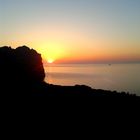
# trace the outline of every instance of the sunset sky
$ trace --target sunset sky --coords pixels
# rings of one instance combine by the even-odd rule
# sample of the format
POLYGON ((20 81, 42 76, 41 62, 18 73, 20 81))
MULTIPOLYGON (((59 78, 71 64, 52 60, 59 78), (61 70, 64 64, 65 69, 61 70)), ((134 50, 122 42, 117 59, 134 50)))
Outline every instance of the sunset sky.
POLYGON ((108 62, 106 63, 121 62, 140 62, 140 0, 0 0, 0 46, 4 46, 6 45, 14 47, 25 45, 35 49, 42 54, 43 58, 48 61, 54 61, 57 63, 101 63, 108 62))

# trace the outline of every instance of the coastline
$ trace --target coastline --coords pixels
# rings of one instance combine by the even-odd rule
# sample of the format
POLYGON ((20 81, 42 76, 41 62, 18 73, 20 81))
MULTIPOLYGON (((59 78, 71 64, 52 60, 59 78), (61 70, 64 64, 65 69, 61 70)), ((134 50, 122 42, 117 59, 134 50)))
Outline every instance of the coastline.
POLYGON ((105 64, 89 64, 91 65, 85 64, 73 64, 75 65, 69 64, 62 65, 60 64, 50 64, 52 65, 48 65, 44 66, 45 71, 46 75, 45 78, 45 82, 48 83, 56 85, 58 85, 69 86, 67 85, 73 86, 78 84, 79 85, 83 85, 83 84, 91 87, 95 89, 101 89, 113 91, 123 92, 127 92, 131 93, 136 94, 139 96, 140 96, 140 88, 138 84, 140 81, 139 72, 140 68, 140 64, 113 64, 110 66, 109 66, 105 64))
POLYGON ((99 89, 94 89, 88 86, 86 86, 86 84, 82 85, 77 82, 80 85, 70 86, 66 86, 47 84, 49 83, 44 82, 45 76, 45 71, 43 66, 41 54, 40 54, 34 50, 29 48, 26 46, 22 46, 15 49, 10 48, 12 47, 5 46, 0 48, 0 67, 1 65, 0 74, 0 88, 1 96, 12 97, 64 97, 132 97, 136 98, 139 97, 134 94, 127 93, 123 92, 120 93, 116 91, 111 91, 99 89))
MULTIPOLYGON (((38 88, 42 89, 42 93, 36 94, 31 94, 34 96, 51 97, 58 97, 56 96, 61 97, 131 97, 138 98, 140 97, 135 94, 133 94, 126 92, 120 92, 107 90, 99 89, 94 89, 88 86, 84 85, 67 86, 63 86, 59 85, 48 84, 44 82, 38 87, 38 88)), ((37 91, 39 89, 35 90, 37 91)), ((37 86, 35 87, 37 88, 37 86)))

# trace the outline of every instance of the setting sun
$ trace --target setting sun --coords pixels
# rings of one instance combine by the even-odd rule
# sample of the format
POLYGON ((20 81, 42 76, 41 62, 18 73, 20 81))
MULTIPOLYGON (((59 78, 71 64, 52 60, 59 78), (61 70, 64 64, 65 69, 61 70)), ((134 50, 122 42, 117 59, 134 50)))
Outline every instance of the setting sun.
POLYGON ((48 63, 53 63, 55 61, 60 59, 64 57, 65 53, 65 51, 64 44, 58 41, 59 42, 55 41, 54 42, 51 40, 45 40, 47 41, 43 41, 43 43, 39 43, 41 42, 35 44, 36 46, 40 46, 41 47, 36 47, 38 51, 41 55, 43 59, 44 60, 48 63), (39 45, 40 44, 42 45, 39 45))
POLYGON ((51 64, 55 61, 53 59, 49 59, 48 58, 47 63, 51 64))

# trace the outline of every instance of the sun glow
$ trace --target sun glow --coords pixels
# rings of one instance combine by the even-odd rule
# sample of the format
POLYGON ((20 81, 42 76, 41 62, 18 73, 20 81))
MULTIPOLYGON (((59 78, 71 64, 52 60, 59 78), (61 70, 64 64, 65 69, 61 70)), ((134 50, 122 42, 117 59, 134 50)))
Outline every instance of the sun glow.
POLYGON ((63 43, 55 41, 47 41, 43 43, 39 43, 41 44, 39 48, 38 46, 38 52, 40 52, 42 56, 43 60, 47 61, 46 62, 51 64, 52 63, 57 60, 61 59, 65 54, 65 49, 63 48, 65 48, 63 43))
POLYGON ((51 64, 55 61, 53 59, 49 59, 48 58, 47 63, 51 64))

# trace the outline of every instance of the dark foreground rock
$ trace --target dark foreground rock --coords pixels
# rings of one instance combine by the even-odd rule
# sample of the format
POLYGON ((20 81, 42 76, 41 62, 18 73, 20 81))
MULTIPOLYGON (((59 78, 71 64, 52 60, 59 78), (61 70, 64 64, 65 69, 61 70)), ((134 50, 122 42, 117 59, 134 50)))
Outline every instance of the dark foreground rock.
POLYGON ((117 93, 115 90, 114 92, 110 91, 101 90, 93 89, 89 87, 84 85, 68 86, 63 86, 51 85, 44 82, 45 74, 43 66, 42 61, 41 55, 36 52, 36 51, 25 46, 19 47, 17 49, 13 49, 10 47, 5 46, 7 47, 1 47, 0 50, 0 92, 1 96, 13 96, 20 97, 18 96, 24 97, 22 96, 41 97, 49 97, 53 96, 58 97, 58 96, 63 97, 61 96, 68 97, 72 96, 74 97, 78 96, 79 97, 136 97, 136 95, 134 95, 126 93, 117 93))

